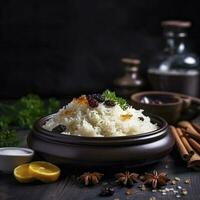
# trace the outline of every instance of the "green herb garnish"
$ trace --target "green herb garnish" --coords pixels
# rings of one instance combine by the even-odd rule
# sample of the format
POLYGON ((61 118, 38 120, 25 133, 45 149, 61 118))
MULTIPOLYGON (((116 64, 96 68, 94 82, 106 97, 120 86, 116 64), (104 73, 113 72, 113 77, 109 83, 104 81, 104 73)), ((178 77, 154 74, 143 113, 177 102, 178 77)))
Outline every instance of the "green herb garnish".
POLYGON ((16 132, 14 130, 6 129, 1 129, 0 132, 0 147, 16 146, 20 143, 19 142, 16 136, 16 132))
POLYGON ((117 97, 115 93, 116 92, 112 92, 109 90, 105 90, 102 94, 102 96, 106 99, 104 100, 109 100, 113 101, 117 104, 124 110, 126 110, 128 107, 129 106, 126 100, 121 97, 117 97))
POLYGON ((15 130, 10 129, 10 127, 31 128, 34 122, 41 117, 52 113, 58 110, 59 106, 60 106, 59 101, 53 98, 51 98, 48 100, 44 102, 38 95, 34 95, 30 94, 18 100, 13 104, 12 105, 3 103, 0 104, 0 147, 9 146, 16 146, 18 143, 15 130))
POLYGON ((38 119, 43 116, 50 114, 54 112, 58 109, 60 105, 58 101, 53 98, 51 98, 45 103, 38 95, 34 95, 30 94, 26 96, 21 98, 22 99, 18 100, 14 106, 15 114, 17 116, 16 125, 25 128, 32 128, 33 123, 38 119))
POLYGON ((14 106, 12 105, 8 105, 4 103, 0 103, 0 130, 4 128, 4 129, 9 127, 9 125, 13 124, 13 121, 15 121, 16 117, 13 113, 14 113, 14 106))
POLYGON ((25 128, 31 128, 35 120, 44 115, 45 111, 44 110, 44 104, 42 100, 36 95, 31 95, 31 94, 24 97, 23 97, 19 100, 16 103, 14 107, 15 107, 16 123, 19 126, 25 128))

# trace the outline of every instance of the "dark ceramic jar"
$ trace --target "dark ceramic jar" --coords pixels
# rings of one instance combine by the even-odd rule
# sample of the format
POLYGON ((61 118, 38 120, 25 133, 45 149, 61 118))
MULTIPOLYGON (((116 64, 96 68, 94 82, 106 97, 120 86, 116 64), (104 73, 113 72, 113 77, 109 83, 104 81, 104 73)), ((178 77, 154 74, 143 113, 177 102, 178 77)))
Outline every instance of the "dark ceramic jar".
POLYGON ((121 61, 125 66, 124 74, 120 77, 118 77, 115 81, 114 79, 115 90, 118 95, 124 97, 128 98, 132 95, 131 94, 141 91, 144 87, 144 80, 140 77, 139 70, 140 61, 139 59, 127 58, 122 58, 121 61))
POLYGON ((115 167, 120 166, 132 166, 145 165, 156 162, 168 154, 172 149, 174 145, 174 139, 169 131, 167 122, 161 118, 156 116, 151 116, 152 123, 156 123, 159 127, 157 130, 135 136, 109 137, 91 137, 73 136, 53 133, 46 130, 41 127, 46 121, 52 117, 52 115, 39 119, 35 124, 32 131, 29 135, 28 140, 28 146, 35 150, 38 154, 48 161, 58 164, 65 164, 83 166, 111 166, 115 167))
POLYGON ((152 86, 154 90, 165 91, 176 92, 193 96, 198 96, 199 91, 200 87, 199 88, 200 82, 200 66, 199 59, 195 53, 190 49, 187 34, 187 29, 191 26, 191 22, 187 21, 162 21, 164 41, 164 46, 163 50, 156 54, 152 59, 148 72, 149 79, 152 86))

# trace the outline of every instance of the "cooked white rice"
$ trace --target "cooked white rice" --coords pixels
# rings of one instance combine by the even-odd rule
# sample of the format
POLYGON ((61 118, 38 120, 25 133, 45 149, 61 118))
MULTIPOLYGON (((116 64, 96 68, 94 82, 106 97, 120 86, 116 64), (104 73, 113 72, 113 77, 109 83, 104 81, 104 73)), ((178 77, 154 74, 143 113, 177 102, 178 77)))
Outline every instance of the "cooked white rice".
POLYGON ((54 117, 47 121, 43 126, 43 128, 52 131, 53 128, 61 124, 66 126, 67 130, 61 134, 82 136, 99 137, 125 136, 131 135, 135 135, 143 133, 152 131, 157 129, 157 125, 150 122, 150 118, 142 114, 143 110, 137 110, 132 107, 128 107, 125 111, 118 105, 113 106, 115 107, 106 107, 103 103, 99 103, 98 107, 92 109, 87 103, 86 98, 83 94, 79 99, 73 99, 69 104, 65 106, 56 113, 54 117))

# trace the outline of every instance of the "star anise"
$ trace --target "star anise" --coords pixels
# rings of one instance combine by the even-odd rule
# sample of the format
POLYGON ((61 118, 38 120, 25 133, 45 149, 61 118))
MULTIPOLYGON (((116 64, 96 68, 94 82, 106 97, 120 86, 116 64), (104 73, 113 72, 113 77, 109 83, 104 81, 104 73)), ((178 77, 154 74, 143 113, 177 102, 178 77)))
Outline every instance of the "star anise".
POLYGON ((167 184, 167 182, 171 179, 168 179, 167 174, 163 172, 159 173, 155 170, 154 169, 153 173, 145 173, 144 178, 144 184, 151 185, 154 189, 158 187, 158 186, 162 186, 167 184))
POLYGON ((116 182, 121 184, 125 186, 129 186, 133 185, 134 182, 137 182, 139 174, 129 172, 129 171, 124 172, 126 173, 119 173, 115 174, 116 180, 117 178, 116 182))
POLYGON ((104 174, 98 172, 94 172, 90 173, 91 172, 86 172, 84 173, 77 179, 84 183, 84 185, 88 186, 89 185, 94 185, 98 184, 100 180, 104 175, 104 174))

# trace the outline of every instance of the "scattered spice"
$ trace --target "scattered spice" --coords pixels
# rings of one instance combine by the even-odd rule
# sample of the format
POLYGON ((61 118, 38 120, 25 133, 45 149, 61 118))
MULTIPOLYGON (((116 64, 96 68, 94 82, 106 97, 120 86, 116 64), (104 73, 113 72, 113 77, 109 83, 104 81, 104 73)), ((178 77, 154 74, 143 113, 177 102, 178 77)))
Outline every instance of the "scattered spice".
POLYGON ((181 190, 182 188, 183 187, 179 185, 178 184, 177 189, 181 190))
POLYGON ((133 194, 133 189, 131 188, 129 188, 127 189, 125 194, 130 196, 131 195, 133 194))
POLYGON ((119 173, 115 174, 116 179, 117 178, 116 182, 125 186, 132 186, 134 182, 137 182, 138 178, 139 175, 135 173, 132 173, 128 171, 124 172, 126 173, 119 173))
MULTIPOLYGON (((164 172, 160 172, 160 173, 155 170, 151 173, 145 173, 144 177, 143 175, 139 176, 138 174, 129 172, 130 171, 126 171, 123 173, 119 173, 115 174, 115 176, 117 180, 116 181, 109 184, 105 182, 102 183, 102 188, 100 193, 99 194, 100 196, 105 197, 112 196, 115 192, 114 185, 115 187, 117 182, 125 186, 131 186, 140 179, 140 180, 144 181, 143 184, 139 184, 138 187, 141 191, 145 191, 146 189, 145 183, 147 185, 151 185, 152 187, 151 193, 158 194, 160 193, 160 195, 165 196, 169 194, 173 194, 177 198, 181 198, 184 196, 188 195, 188 190, 181 185, 177 184, 177 183, 182 180, 178 177, 175 177, 170 181, 167 176, 168 175, 164 172), (168 180, 170 183, 175 186, 172 186, 164 187, 157 189, 159 186, 163 186, 167 184, 168 180)), ((104 174, 102 174, 98 172, 89 173, 91 172, 87 172, 83 174, 78 178, 86 185, 94 184, 92 185, 98 184, 103 175, 104 174)), ((126 188, 128 189, 124 192, 127 196, 127 200, 134 192, 135 191, 131 188, 126 188)), ((185 184, 189 184, 191 183, 191 179, 185 179, 184 182, 185 184)), ((157 198, 153 196, 148 199, 155 200, 157 198)), ((119 200, 119 198, 115 198, 114 200, 119 200)))
POLYGON ((159 192, 164 196, 169 194, 167 193, 174 194, 176 198, 180 198, 184 196, 182 195, 187 195, 188 193, 188 192, 185 188, 181 188, 183 187, 179 185, 177 187, 176 185, 176 189, 173 185, 173 187, 166 187, 162 189, 162 188, 157 190, 155 189, 152 190, 152 192, 159 192))
POLYGON ((172 185, 176 185, 177 181, 176 180, 172 180, 171 183, 172 185))
POLYGON ((183 182, 186 184, 190 184, 191 182, 191 180, 189 179, 187 179, 183 182))
POLYGON ((148 199, 150 200, 156 200, 156 197, 153 196, 148 199))
POLYGON ((61 133, 65 131, 66 130, 66 126, 64 125, 60 125, 62 124, 58 125, 52 129, 52 132, 59 133, 61 133))
POLYGON ((123 114, 125 115, 120 115, 120 119, 123 121, 129 120, 133 115, 129 114, 123 114))
POLYGON ((179 177, 175 177, 174 180, 179 182, 181 179, 179 177))
POLYGON ((145 191, 146 190, 146 186, 144 184, 140 184, 138 187, 141 191, 145 191))
POLYGON ((140 175, 139 178, 141 181, 144 181, 144 176, 142 175, 140 175))
POLYGON ((167 177, 166 173, 163 172, 159 173, 155 170, 154 169, 153 173, 145 173, 144 179, 145 178, 144 184, 151 185, 154 189, 158 187, 159 186, 167 185, 165 184, 170 180, 167 177))
POLYGON ((115 191, 113 187, 109 186, 106 186, 102 188, 100 194, 100 196, 112 196, 113 195, 115 191))
POLYGON ((101 179, 102 178, 104 174, 98 172, 94 172, 90 173, 91 172, 86 172, 84 173, 77 179, 84 183, 84 185, 88 186, 89 185, 94 185, 98 184, 101 179))
POLYGON ((183 191, 182 189, 182 194, 185 195, 189 194, 188 193, 188 192, 185 188, 183 191))

